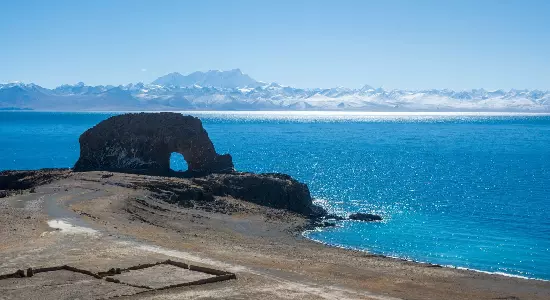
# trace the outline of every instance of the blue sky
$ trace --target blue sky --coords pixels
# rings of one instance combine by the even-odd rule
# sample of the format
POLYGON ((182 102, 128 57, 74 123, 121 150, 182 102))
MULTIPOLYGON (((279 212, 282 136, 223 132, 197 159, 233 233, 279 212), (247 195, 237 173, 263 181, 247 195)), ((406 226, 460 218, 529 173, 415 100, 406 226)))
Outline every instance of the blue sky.
POLYGON ((166 73, 177 71, 185 74, 197 70, 240 68, 255 79, 300 87, 359 87, 367 83, 377 87, 414 89, 437 88, 467 89, 484 87, 488 89, 511 88, 550 89, 550 1, 495 1, 491 0, 433 1, 414 0, 406 1, 297 1, 162 1, 102 1, 31 1, 20 0, 3 2, 0 11, 0 82, 16 81, 33 82, 48 87, 81 81, 91 84, 118 84, 143 81, 149 82, 166 73))

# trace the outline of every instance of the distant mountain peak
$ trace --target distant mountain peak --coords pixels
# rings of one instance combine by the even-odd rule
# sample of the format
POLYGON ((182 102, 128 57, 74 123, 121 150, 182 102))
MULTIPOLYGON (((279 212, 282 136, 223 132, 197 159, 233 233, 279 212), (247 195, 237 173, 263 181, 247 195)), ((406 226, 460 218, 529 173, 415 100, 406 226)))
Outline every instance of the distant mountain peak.
POLYGON ((175 72, 162 76, 151 83, 155 85, 170 86, 191 87, 197 85, 203 87, 228 88, 257 87, 263 84, 255 80, 237 68, 228 71, 214 70, 210 70, 206 72, 197 71, 184 76, 181 73, 175 72))
POLYGON ((374 90, 375 89, 371 86, 367 84, 366 84, 359 90, 364 91, 374 90))

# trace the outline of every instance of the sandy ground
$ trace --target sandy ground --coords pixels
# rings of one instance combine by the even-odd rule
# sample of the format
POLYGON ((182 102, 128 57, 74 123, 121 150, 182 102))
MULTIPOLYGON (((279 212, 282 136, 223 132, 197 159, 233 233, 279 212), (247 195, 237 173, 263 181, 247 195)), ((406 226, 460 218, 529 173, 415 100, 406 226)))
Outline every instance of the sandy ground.
MULTIPOLYGON (((169 259, 235 273, 238 279, 187 287, 181 287, 142 293, 144 289, 128 285, 108 282, 80 275, 71 276, 65 270, 55 274, 43 273, 31 278, 0 279, 0 299, 107 299, 113 297, 132 299, 550 299, 550 283, 433 266, 377 256, 367 253, 324 246, 301 237, 300 231, 308 222, 303 217, 287 212, 259 206, 229 198, 217 198, 218 202, 233 208, 222 213, 205 205, 198 208, 180 207, 157 199, 140 185, 156 180, 166 180, 187 185, 184 179, 162 179, 136 175, 90 172, 86 173, 71 173, 68 177, 35 188, 32 193, 27 190, 0 200, 0 274, 12 273, 19 269, 64 265, 100 272, 113 268, 122 268, 169 259)), ((118 277, 129 282, 143 282, 161 286, 166 282, 178 279, 170 269, 156 271, 151 269, 146 272, 126 273, 118 277)), ((206 278, 202 274, 180 273, 179 277, 206 278)))

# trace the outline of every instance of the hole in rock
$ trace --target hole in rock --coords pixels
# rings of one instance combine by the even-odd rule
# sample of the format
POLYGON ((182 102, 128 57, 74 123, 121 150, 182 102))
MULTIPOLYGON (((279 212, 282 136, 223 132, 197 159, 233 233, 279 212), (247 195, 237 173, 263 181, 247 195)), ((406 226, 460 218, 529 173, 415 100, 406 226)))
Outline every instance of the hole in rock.
POLYGON ((170 158, 170 169, 177 172, 185 172, 189 169, 187 163, 182 154, 174 152, 172 152, 170 158))

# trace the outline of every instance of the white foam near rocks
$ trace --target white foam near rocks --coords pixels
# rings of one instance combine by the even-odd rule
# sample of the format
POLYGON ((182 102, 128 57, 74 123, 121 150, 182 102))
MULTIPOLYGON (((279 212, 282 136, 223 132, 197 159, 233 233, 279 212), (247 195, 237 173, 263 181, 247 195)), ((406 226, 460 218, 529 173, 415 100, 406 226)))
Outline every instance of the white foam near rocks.
POLYGON ((62 219, 57 219, 53 220, 50 220, 47 222, 50 227, 58 230, 62 233, 69 234, 90 234, 94 235, 99 233, 98 231, 90 228, 75 225, 70 223, 70 221, 62 219))

